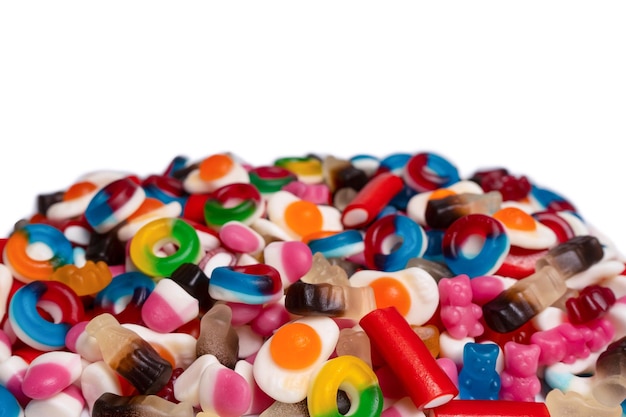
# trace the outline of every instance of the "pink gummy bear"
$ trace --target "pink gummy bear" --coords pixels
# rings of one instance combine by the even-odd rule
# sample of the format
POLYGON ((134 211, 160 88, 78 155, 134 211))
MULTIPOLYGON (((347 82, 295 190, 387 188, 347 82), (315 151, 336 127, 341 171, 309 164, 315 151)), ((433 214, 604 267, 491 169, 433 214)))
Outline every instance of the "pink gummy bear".
POLYGON ((504 363, 504 369, 500 375, 501 381, 500 398, 503 400, 534 402, 537 394, 540 392, 541 384, 537 375, 538 363, 540 352, 539 346, 532 344, 528 345, 510 341, 505 344, 503 349, 504 363))
POLYGON ((463 274, 452 278, 442 278, 438 284, 441 310, 440 311, 441 322, 445 327, 450 336, 456 339, 462 339, 466 337, 476 337, 481 335, 484 331, 484 327, 479 321, 482 316, 482 310, 479 305, 472 303, 473 294, 469 276, 463 274))
POLYGON ((535 344, 540 347, 539 365, 551 365, 558 362, 572 363, 579 359, 588 357, 590 354, 589 344, 594 335, 590 328, 583 326, 575 326, 567 322, 559 325, 551 329, 534 333, 530 338, 531 343, 535 344))

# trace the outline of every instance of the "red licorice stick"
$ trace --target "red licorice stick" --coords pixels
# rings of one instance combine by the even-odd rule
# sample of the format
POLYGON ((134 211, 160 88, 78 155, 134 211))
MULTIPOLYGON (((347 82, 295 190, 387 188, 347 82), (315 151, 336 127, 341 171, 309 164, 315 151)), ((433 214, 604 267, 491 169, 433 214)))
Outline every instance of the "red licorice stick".
POLYGON ((359 228, 368 224, 373 221, 376 217, 395 195, 401 191, 404 185, 403 180, 398 176, 389 172, 384 172, 377 175, 365 185, 343 211, 341 220, 346 228, 359 228))
POLYGON ((545 403, 539 402, 507 401, 501 400, 452 400, 447 403, 435 408, 429 410, 426 414, 429 417, 551 417, 545 403))
POLYGON ((374 310, 363 317, 360 321, 360 325, 369 337, 373 350, 382 358, 395 374, 411 399, 418 409, 434 407, 448 402, 458 394, 458 389, 437 363, 425 344, 395 307, 388 307, 374 310))

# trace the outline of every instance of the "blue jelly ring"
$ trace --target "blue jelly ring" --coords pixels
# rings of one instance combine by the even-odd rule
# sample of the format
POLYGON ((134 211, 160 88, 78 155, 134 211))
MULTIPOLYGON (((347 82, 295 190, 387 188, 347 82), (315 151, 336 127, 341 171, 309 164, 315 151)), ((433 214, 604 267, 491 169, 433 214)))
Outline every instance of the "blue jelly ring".
POLYGON ((131 271, 115 276, 110 283, 96 295, 95 304, 99 308, 116 310, 116 308, 130 299, 135 293, 137 289, 142 288, 146 289, 150 293, 153 291, 156 285, 153 279, 144 273, 136 271, 131 271))
POLYGON ((491 216, 480 214, 471 214, 462 217, 453 222, 445 232, 442 243, 443 257, 450 270, 456 274, 466 274, 471 278, 492 274, 500 268, 510 249, 510 242, 504 227, 501 222, 491 216), (481 248, 477 251, 466 246, 475 246, 477 242, 482 242, 481 248))
POLYGON ((423 256, 428 246, 428 238, 423 228, 417 223, 405 215, 399 214, 393 214, 381 218, 375 221, 368 229, 365 236, 365 248, 364 250, 366 262, 370 268, 388 272, 403 270, 410 259, 423 256), (397 241, 393 248, 384 248, 388 239, 393 239, 397 241))
POLYGON ((351 256, 359 253, 364 250, 364 243, 362 234, 356 230, 346 230, 332 235, 317 239, 313 239, 308 242, 308 245, 312 253, 320 252, 327 258, 341 257, 342 258, 351 256))
POLYGON ((282 283, 279 272, 271 266, 264 264, 249 265, 232 267, 228 266, 218 267, 213 270, 210 277, 209 286, 209 293, 211 297, 218 300, 244 303, 255 305, 263 304, 277 300, 282 296, 283 290, 282 283))
POLYGON ((51 351, 61 349, 65 347, 65 341, 67 333, 74 323, 66 323, 64 322, 56 323, 49 321, 42 317, 38 311, 37 306, 41 298, 48 289, 48 282, 42 281, 34 281, 17 290, 11 299, 9 306, 9 320, 14 331, 20 340, 33 348, 44 351, 51 351))

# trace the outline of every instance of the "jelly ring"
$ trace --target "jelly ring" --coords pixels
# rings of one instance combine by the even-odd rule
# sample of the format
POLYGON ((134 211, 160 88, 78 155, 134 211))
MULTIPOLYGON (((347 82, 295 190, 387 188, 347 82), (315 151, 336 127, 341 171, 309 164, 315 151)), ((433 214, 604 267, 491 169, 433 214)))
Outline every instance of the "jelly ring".
POLYGON ((79 297, 65 284, 53 281, 34 281, 18 289, 12 297, 9 307, 8 319, 17 337, 29 346, 42 351, 62 350, 65 346, 65 338, 71 327, 83 319, 84 313, 83 305, 79 297), (38 307, 43 309, 54 318, 54 322, 46 320, 38 311, 38 307))
POLYGON ((215 268, 212 272, 209 283, 209 292, 210 296, 217 300, 227 301, 251 304, 264 304, 269 302, 276 301, 282 297, 283 293, 282 281, 278 272, 275 268, 265 264, 252 264, 254 265, 237 266, 233 267, 223 266, 215 268))
POLYGON ((359 154, 352 156, 349 160, 354 167, 366 173, 367 176, 370 177, 374 175, 378 170, 380 166, 380 160, 376 156, 367 154, 359 154))
POLYGON ((545 211, 532 213, 532 217, 542 224, 550 228, 557 236, 558 243, 563 243, 576 236, 576 234, 569 222, 557 212, 545 211))
POLYGON ((364 239, 365 244, 364 253, 366 265, 371 269, 386 271, 397 271, 403 269, 411 258, 421 257, 427 249, 427 237, 423 228, 414 221, 402 214, 391 214, 378 219, 367 229, 364 239))
POLYGON ((411 154, 403 153, 394 153, 383 158, 380 162, 378 171, 391 172, 397 175, 401 175, 402 172, 411 158, 411 154))
POLYGON ((61 231, 54 227, 46 224, 38 223, 34 224, 28 224, 14 232, 8 239, 4 248, 3 255, 4 262, 18 280, 26 283, 36 280, 47 280, 57 268, 74 262, 73 248, 71 244, 61 231))
POLYGON ((254 185, 246 183, 236 183, 224 186, 214 191, 207 199, 204 204, 204 220, 209 227, 218 228, 229 221, 235 220, 248 225, 254 222, 262 213, 263 208, 261 195, 258 190, 254 185))
POLYGON ((254 168, 248 172, 251 184, 255 186, 261 194, 268 194, 279 191, 286 185, 297 180, 297 176, 292 172, 285 168, 278 166, 262 166, 254 168))
POLYGON ((148 275, 153 276, 169 277, 179 266, 185 263, 197 263, 202 255, 201 244, 196 230, 184 220, 176 218, 161 218, 151 221, 140 228, 130 242, 130 257, 134 265, 141 271, 148 275), (163 256, 158 252, 168 244, 172 244, 175 248, 174 253, 163 256))
POLYGON ((447 187, 459 181, 460 179, 459 173, 456 167, 446 159, 434 153, 420 153, 413 156, 407 163, 404 172, 404 179, 407 185, 419 192, 433 191, 439 188, 447 187))
POLYGON ((312 253, 320 252, 327 258, 346 258, 363 252, 364 248, 364 243, 363 236, 358 230, 345 230, 345 231, 334 233, 328 236, 312 239, 308 241, 308 245, 312 253))
POLYGON ((318 183, 322 182, 323 178, 322 162, 319 159, 312 156, 307 156, 305 157, 286 157, 280 158, 274 161, 274 165, 288 170, 296 175, 299 181, 306 183, 318 183))
POLYGON ((553 191, 533 185, 532 185, 529 197, 537 203, 543 210, 556 211, 568 211, 577 212, 577 211, 573 204, 560 195, 553 191))
POLYGON ((379 416, 383 407, 383 395, 377 377, 371 367, 358 357, 350 355, 344 355, 328 360, 316 374, 310 386, 307 401, 310 417, 334 417, 349 416, 370 417, 379 416), (345 391, 350 399, 350 408, 347 413, 340 413, 337 404, 337 394, 339 390, 345 391))
POLYGON ((135 271, 131 271, 115 276, 110 283, 96 295, 94 303, 96 307, 108 311, 112 311, 114 315, 121 313, 128 304, 128 301, 138 290, 143 289, 149 294, 154 290, 156 284, 152 278, 141 272, 135 271))
POLYGON ((169 176, 161 175, 151 175, 141 182, 141 185, 145 192, 147 197, 155 198, 166 204, 176 201, 177 202, 184 206, 188 196, 183 187, 182 182, 178 179, 169 176))
POLYGON ((443 257, 450 270, 456 274, 467 274, 471 278, 484 275, 490 275, 499 269, 510 249, 510 242, 503 225, 493 217, 482 214, 471 214, 460 218, 452 223, 443 236, 442 245, 443 257))
POLYGON ((145 198, 145 192, 133 179, 126 177, 113 182, 100 189, 92 199, 86 209, 84 214, 87 221, 95 231, 102 234, 111 230, 120 224, 140 207, 145 198))

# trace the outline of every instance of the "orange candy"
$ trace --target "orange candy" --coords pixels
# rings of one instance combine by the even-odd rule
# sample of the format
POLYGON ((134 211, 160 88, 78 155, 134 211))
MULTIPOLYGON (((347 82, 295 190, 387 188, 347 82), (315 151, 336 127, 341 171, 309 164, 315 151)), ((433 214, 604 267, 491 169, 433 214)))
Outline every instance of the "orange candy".
POLYGON ((534 218, 519 208, 513 207, 509 207, 498 210, 493 216, 493 217, 500 221, 508 228, 518 230, 532 231, 536 229, 536 223, 534 218))
POLYGON ((228 155, 222 154, 217 154, 208 157, 201 162, 199 168, 199 174, 201 179, 205 181, 210 181, 215 180, 224 176, 233 168, 234 164, 233 160, 228 155))
POLYGON ((290 203, 285 210, 285 221, 289 228, 293 230, 297 234, 301 236, 305 236, 321 231, 323 224, 323 218, 322 214, 318 208, 314 203, 303 200, 290 203))
POLYGON ((401 282, 394 278, 388 277, 382 277, 370 283, 369 286, 373 288, 376 302, 377 308, 384 308, 394 306, 403 316, 407 314, 410 308, 411 302, 411 297, 405 286, 401 282))
POLYGON ((320 355, 322 348, 322 343, 319 335, 311 326, 301 323, 293 323, 282 327, 274 334, 270 347, 270 353, 275 363, 283 368, 294 370, 303 369, 313 364, 320 355))

